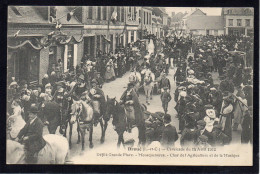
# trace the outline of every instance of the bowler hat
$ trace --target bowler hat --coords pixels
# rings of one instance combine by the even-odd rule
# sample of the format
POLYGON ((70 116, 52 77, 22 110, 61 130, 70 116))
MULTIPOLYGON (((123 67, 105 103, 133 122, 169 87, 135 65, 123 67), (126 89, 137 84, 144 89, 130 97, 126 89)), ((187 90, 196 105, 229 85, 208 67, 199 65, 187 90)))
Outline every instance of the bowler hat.
POLYGON ((31 103, 30 110, 29 109, 30 113, 38 113, 38 111, 39 113, 38 108, 34 102, 32 105, 31 103))
POLYGON ((166 121, 170 122, 171 120, 171 116, 169 114, 165 114, 164 119, 166 121))

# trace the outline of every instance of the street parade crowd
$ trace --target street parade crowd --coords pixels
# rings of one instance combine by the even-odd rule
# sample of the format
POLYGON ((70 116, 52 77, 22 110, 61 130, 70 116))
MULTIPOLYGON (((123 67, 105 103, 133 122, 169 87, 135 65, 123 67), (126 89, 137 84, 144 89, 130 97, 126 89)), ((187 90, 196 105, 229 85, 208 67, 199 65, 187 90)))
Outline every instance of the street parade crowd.
MULTIPOLYGON (((241 134, 241 143, 252 143, 253 135, 253 38, 242 36, 203 36, 181 35, 177 33, 170 33, 164 38, 157 39, 151 34, 145 39, 130 43, 125 47, 118 47, 114 53, 107 53, 97 50, 96 58, 85 55, 82 59, 81 64, 76 67, 71 67, 68 72, 62 72, 62 61, 57 62, 55 69, 44 75, 41 85, 33 86, 28 86, 28 82, 22 80, 18 83, 14 77, 8 87, 7 104, 8 133, 9 138, 25 144, 27 151, 28 161, 32 162, 33 154, 41 150, 46 145, 42 136, 43 125, 47 125, 50 133, 54 134, 59 126, 59 132, 65 136, 68 123, 71 124, 73 116, 77 115, 76 120, 79 130, 84 129, 91 130, 90 122, 95 126, 99 123, 103 125, 100 120, 105 121, 104 132, 111 117, 115 131, 119 134, 118 145, 125 144, 123 137, 123 132, 128 131, 130 134, 133 127, 137 127, 139 131, 138 137, 141 144, 149 144, 155 141, 160 141, 163 146, 171 147, 179 139, 182 147, 192 146, 204 147, 229 145, 232 141, 232 132, 237 130, 240 124, 242 129, 241 134), (102 89, 103 84, 121 77, 130 70, 129 82, 119 102, 112 98, 106 97, 102 89), (160 95, 163 111, 152 113, 148 111, 146 105, 150 105, 154 95, 160 95), (174 117, 178 119, 178 130, 171 124, 174 117), (177 115, 169 115, 168 108, 176 109, 177 115), (145 95, 146 103, 142 104, 139 100, 139 95, 145 95), (176 91, 173 87, 168 78, 173 78, 176 85, 176 91), (168 75, 170 69, 174 69, 175 73, 172 77, 168 75), (175 106, 169 105, 170 100, 177 102, 175 106), (36 121, 36 125, 31 124, 36 121)), ((90 141, 90 146, 94 147, 90 141)))

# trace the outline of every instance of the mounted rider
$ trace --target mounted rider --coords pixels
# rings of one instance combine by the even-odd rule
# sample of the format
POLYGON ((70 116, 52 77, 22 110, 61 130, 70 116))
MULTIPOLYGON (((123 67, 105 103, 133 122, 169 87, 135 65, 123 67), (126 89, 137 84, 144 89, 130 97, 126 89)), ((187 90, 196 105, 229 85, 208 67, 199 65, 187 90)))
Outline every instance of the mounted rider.
POLYGON ((138 96, 138 91, 140 87, 141 79, 141 75, 140 73, 136 71, 136 68, 132 68, 129 78, 129 82, 134 84, 134 87, 135 91, 137 94, 138 96))
POLYGON ((29 119, 26 124, 20 131, 16 139, 16 141, 18 141, 25 145, 24 147, 25 151, 25 159, 26 163, 30 164, 35 163, 37 162, 37 158, 35 157, 35 153, 39 152, 46 144, 45 140, 44 140, 42 135, 43 133, 43 129, 44 125, 41 120, 37 117, 38 109, 36 105, 37 104, 31 104, 30 110, 29 113, 29 119))
POLYGON ((54 95, 53 98, 55 102, 59 104, 61 112, 61 118, 60 133, 62 134, 65 132, 63 132, 65 128, 64 127, 66 123, 66 117, 69 111, 69 103, 68 98, 69 100, 67 89, 66 91, 66 86, 64 82, 61 81, 57 83, 57 90, 56 90, 54 95))
POLYGON ((149 99, 152 99, 152 95, 151 95, 153 88, 153 82, 155 79, 153 78, 155 78, 153 73, 152 73, 150 69, 146 69, 146 70, 141 72, 142 75, 142 73, 144 74, 143 83, 145 93, 146 97, 146 103, 149 104, 150 104, 149 99))
POLYGON ((143 115, 140 102, 136 93, 134 89, 133 91, 134 85, 135 84, 129 83, 126 90, 125 90, 120 99, 120 103, 124 104, 125 106, 127 118, 127 125, 129 125, 129 132, 131 132, 131 128, 135 125, 140 126, 145 123, 144 122, 143 115))
POLYGON ((91 88, 89 93, 89 97, 90 97, 92 101, 92 105, 94 112, 94 125, 96 126, 98 122, 101 118, 102 115, 104 117, 105 112, 106 108, 106 103, 105 96, 103 90, 98 87, 98 83, 95 78, 91 82, 91 88))

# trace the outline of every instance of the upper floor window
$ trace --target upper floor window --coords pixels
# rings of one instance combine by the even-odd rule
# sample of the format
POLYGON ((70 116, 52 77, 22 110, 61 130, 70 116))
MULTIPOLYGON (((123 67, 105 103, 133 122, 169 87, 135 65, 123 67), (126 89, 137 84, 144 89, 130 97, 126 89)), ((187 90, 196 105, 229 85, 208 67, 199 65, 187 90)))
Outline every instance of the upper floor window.
POLYGON ((229 26, 233 26, 233 19, 229 19, 228 22, 229 20, 229 26))
POLYGON ((237 19, 237 26, 242 26, 242 20, 241 19, 237 19))
POLYGON ((97 20, 101 20, 101 6, 98 6, 97 9, 97 20))
POLYGON ((250 19, 246 19, 246 26, 250 26, 250 19))
POLYGON ((89 6, 88 11, 88 19, 93 19, 93 15, 92 17, 93 11, 93 7, 91 6, 89 6))
POLYGON ((110 8, 110 17, 111 17, 114 11, 114 7, 112 5, 110 8))
POLYGON ((101 7, 103 8, 103 20, 107 20, 107 7, 105 6, 101 7))
POLYGON ((120 16, 121 9, 118 5, 117 10, 117 20, 120 21, 122 20, 120 20, 121 14, 120 16))
POLYGON ((121 9, 121 21, 124 22, 125 11, 123 6, 121 9))
POLYGON ((232 10, 230 8, 227 12, 228 14, 232 14, 232 10))

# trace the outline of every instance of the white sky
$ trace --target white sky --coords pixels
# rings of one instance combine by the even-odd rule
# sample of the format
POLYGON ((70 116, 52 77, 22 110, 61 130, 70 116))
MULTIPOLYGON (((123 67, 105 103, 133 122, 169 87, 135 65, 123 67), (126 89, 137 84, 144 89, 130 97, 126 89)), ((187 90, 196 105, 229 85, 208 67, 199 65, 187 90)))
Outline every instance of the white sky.
MULTIPOLYGON (((175 14, 179 12, 185 13, 185 11, 190 12, 192 8, 193 9, 197 8, 195 7, 191 7, 193 8, 189 7, 166 7, 166 11, 171 17, 171 12, 175 12, 175 14)), ((221 14, 221 9, 223 8, 213 8, 197 7, 198 8, 208 15, 211 16, 220 16, 221 14)))

